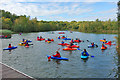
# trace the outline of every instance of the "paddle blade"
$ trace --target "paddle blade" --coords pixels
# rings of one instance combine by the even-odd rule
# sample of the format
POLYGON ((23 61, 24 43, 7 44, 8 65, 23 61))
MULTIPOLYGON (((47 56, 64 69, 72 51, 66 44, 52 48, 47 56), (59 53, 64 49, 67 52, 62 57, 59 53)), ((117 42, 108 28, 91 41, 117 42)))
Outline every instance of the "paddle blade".
POLYGON ((76 49, 81 50, 79 48, 76 49))
POLYGON ((98 47, 98 45, 95 46, 98 47))
POLYGON ((90 56, 93 57, 95 56, 90 56))
POLYGON ((89 42, 89 40, 86 41, 89 42))
POLYGON ((48 59, 49 61, 51 58, 51 56, 49 56, 48 59))

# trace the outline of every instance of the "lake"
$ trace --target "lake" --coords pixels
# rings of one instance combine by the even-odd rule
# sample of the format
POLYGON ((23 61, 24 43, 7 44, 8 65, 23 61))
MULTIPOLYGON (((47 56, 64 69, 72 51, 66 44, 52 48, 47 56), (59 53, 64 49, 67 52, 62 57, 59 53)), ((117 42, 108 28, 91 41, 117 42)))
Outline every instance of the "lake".
MULTIPOLYGON (((117 71, 118 73, 118 55, 116 50, 116 46, 114 45, 111 46, 107 45, 108 48, 107 49, 103 51, 101 50, 102 42, 100 42, 100 39, 106 38, 107 41, 111 40, 111 41, 115 40, 116 41, 113 37, 118 35, 112 34, 97 34, 87 33, 75 32, 71 33, 68 31, 64 31, 65 33, 64 35, 66 36, 74 39, 78 37, 79 38, 85 41, 78 44, 76 45, 79 45, 81 50, 86 49, 90 55, 92 55, 95 57, 88 57, 90 58, 86 61, 82 60, 80 57, 82 51, 78 50, 74 51, 64 51, 61 49, 65 47, 58 45, 62 40, 61 38, 60 40, 55 37, 57 37, 63 34, 59 34, 57 33, 61 31, 54 31, 54 34, 51 34, 51 32, 47 32, 29 33, 25 33, 21 35, 17 34, 13 34, 11 39, 2 39, 2 48, 6 48, 10 42, 13 46, 18 46, 18 48, 11 51, 12 52, 7 51, 3 51, 1 55, 2 55, 2 62, 14 68, 35 78, 117 78, 118 76, 117 71), (55 54, 56 50, 58 50, 60 48, 59 52, 60 52, 62 57, 70 58, 69 59, 69 61, 62 61, 64 60, 58 61, 54 60, 48 61, 47 56, 47 55, 51 55, 55 54), (25 46, 20 46, 18 45, 23 38, 32 40, 33 45, 28 48, 23 47, 25 46), (42 37, 47 39, 48 37, 55 40, 53 41, 55 42, 48 43, 44 41, 36 41, 37 37, 38 36, 42 36, 42 37), (91 42, 97 43, 96 44, 98 45, 98 48, 88 48, 88 44, 89 46, 91 42), (86 41, 89 40, 89 42, 86 41)), ((68 43, 71 41, 69 40, 68 41, 64 41, 68 43)))

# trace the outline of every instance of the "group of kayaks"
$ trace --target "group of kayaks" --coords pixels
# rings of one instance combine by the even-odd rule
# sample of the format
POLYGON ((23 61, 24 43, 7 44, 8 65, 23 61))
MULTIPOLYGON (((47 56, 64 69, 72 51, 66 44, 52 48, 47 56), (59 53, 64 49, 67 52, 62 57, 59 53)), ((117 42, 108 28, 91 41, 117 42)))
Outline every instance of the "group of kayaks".
MULTIPOLYGON (((108 41, 105 40, 99 40, 102 42, 107 45, 111 45, 109 46, 114 45, 115 45, 114 43, 113 45, 111 41, 106 42, 108 41)), ((107 46, 103 46, 102 45, 101 50, 106 50, 107 48, 107 46)))
MULTIPOLYGON (((66 48, 61 49, 65 51, 73 51, 73 50, 77 50, 77 48, 79 48, 79 46, 78 45, 72 45, 71 47, 70 44, 67 43, 60 43, 58 45, 66 46, 66 48)), ((42 41, 45 40, 45 42, 47 42, 50 43, 54 41, 54 39, 50 39, 50 41, 47 40, 45 40, 45 38, 38 38, 36 39, 37 41, 42 41)), ((57 60, 68 60, 68 58, 60 57, 58 58, 58 57, 53 57, 53 56, 51 56, 51 59, 57 59, 57 60)), ((104 42, 106 45, 115 45, 115 44, 112 44, 109 42, 106 41, 106 40, 100 40, 101 42, 104 42)), ((16 49, 17 48, 17 46, 13 46, 11 48, 5 48, 3 50, 12 50, 12 49, 16 49)), ((60 38, 59 36, 58 39, 61 39, 62 38, 63 40, 71 40, 71 38, 63 37, 60 38)), ((21 43, 19 43, 20 46, 30 47, 29 46, 25 46, 24 42, 22 40, 21 43)), ((88 59, 89 56, 83 56, 83 55, 81 55, 81 59, 88 59)), ((73 40, 75 43, 84 42, 82 40, 73 40)), ((101 47, 101 50, 104 50, 107 49, 107 46, 104 47, 101 47)), ((93 46, 92 45, 88 45, 88 48, 93 48, 93 46)), ((32 42, 31 40, 28 40, 27 42, 29 42, 29 45, 32 45, 30 42, 32 42)), ((59 32, 59 34, 65 34, 64 32, 59 32)), ((48 58, 50 55, 47 55, 48 58)), ((26 40, 25 40, 26 41, 26 40)), ((71 41, 72 42, 72 41, 71 41)), ((94 46, 95 46, 95 45, 94 46)))

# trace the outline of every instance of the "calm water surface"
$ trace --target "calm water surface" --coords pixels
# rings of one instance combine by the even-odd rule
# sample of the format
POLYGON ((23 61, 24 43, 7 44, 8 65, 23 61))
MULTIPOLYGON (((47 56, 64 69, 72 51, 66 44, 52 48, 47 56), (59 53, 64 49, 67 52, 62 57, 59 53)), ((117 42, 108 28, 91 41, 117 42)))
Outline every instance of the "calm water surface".
MULTIPOLYGON (((104 51, 101 51, 100 47, 101 48, 102 42, 100 42, 100 39, 106 38, 108 40, 115 40, 113 37, 118 35, 106 34, 97 34, 85 33, 75 32, 71 33, 68 31, 63 31, 67 34, 64 34, 69 37, 74 39, 77 37, 85 41, 78 44, 80 47, 80 49, 87 49, 88 53, 95 56, 94 58, 90 57, 87 61, 83 61, 80 57, 80 55, 82 51, 77 50, 75 51, 63 51, 62 48, 65 48, 57 44, 61 42, 61 40, 59 40, 55 37, 57 37, 61 34, 58 34, 59 31, 55 31, 53 35, 49 32, 30 33, 26 34, 18 35, 20 34, 13 34, 11 39, 2 39, 2 48, 6 48, 10 42, 13 46, 18 46, 18 48, 10 52, 8 51, 3 51, 1 55, 2 55, 2 62, 14 68, 35 78, 114 78, 118 77, 117 75, 118 61, 118 57, 117 53, 116 48, 115 46, 111 46, 107 45, 108 49, 104 51), (49 63, 46 55, 53 55, 58 48, 60 48, 59 52, 60 52, 62 57, 70 58, 69 59, 69 61, 61 61, 51 60, 49 63), (32 40, 32 43, 35 45, 28 47, 30 48, 26 48, 23 46, 19 46, 18 44, 23 38, 32 40), (36 41, 37 36, 41 36, 40 35, 44 37, 45 38, 53 38, 54 40, 55 41, 49 44, 44 41, 36 41), (87 48, 88 44, 89 45, 91 44, 85 40, 94 41, 99 47, 97 48, 87 48)), ((65 41, 68 43, 69 43, 69 41, 65 41)))

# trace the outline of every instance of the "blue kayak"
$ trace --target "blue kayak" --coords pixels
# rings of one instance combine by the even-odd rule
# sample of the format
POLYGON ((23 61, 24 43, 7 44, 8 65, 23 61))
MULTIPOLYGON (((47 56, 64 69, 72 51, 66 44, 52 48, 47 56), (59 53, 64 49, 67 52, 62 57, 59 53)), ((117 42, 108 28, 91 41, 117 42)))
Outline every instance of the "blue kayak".
POLYGON ((96 46, 92 47, 92 45, 88 45, 88 48, 94 48, 96 46))
POLYGON ((10 50, 18 48, 16 47, 18 46, 14 47, 14 46, 11 48, 6 48, 2 50, 10 50))
POLYGON ((85 56, 81 55, 81 59, 88 59, 88 56, 85 56))
POLYGON ((28 42, 33 42, 29 40, 28 42))
MULTIPOLYGON (((68 60, 68 58, 59 57, 61 58, 51 56, 51 59, 63 60, 68 60)), ((49 55, 46 56, 49 57, 49 55)))
POLYGON ((69 38, 65 38, 62 40, 72 40, 69 38))

